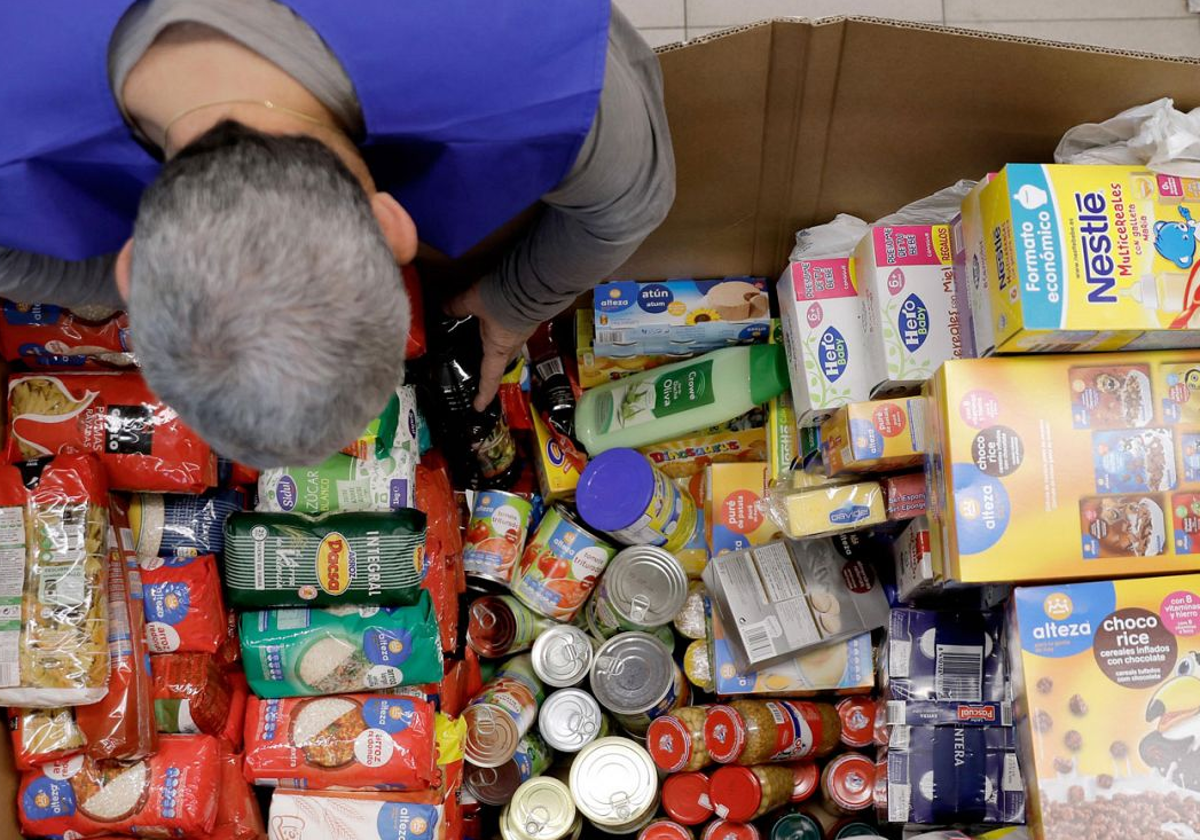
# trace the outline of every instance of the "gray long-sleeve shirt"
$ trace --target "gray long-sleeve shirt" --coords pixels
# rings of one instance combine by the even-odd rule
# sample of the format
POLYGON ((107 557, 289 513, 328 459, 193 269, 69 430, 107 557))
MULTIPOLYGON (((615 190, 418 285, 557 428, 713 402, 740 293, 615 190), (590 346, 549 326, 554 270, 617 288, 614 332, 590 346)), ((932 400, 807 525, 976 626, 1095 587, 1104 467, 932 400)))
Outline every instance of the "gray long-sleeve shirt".
MULTIPOLYGON (((657 59, 631 24, 614 8, 609 34, 605 80, 595 121, 568 176, 542 199, 546 210, 503 257, 495 270, 481 280, 480 290, 487 309, 505 325, 520 330, 551 317, 622 264, 661 221, 674 199, 675 169, 657 59)), ((110 80, 119 105, 125 77, 161 32, 173 24, 195 22, 211 27, 255 50, 299 81, 334 113, 352 134, 362 131, 362 112, 351 81, 336 56, 308 24, 277 0, 144 0, 128 12, 111 38, 109 60, 110 80)), ((50 302, 70 307, 101 305, 118 308, 120 304, 112 274, 112 256, 70 262, 0 247, 0 295, 25 303, 50 302)))

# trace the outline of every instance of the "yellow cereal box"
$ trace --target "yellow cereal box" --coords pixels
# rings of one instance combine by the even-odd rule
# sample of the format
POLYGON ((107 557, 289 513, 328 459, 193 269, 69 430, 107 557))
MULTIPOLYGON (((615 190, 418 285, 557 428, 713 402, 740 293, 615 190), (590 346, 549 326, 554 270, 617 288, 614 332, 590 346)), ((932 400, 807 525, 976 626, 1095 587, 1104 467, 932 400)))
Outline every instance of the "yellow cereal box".
POLYGON ((1200 816, 1200 574, 1142 579, 1066 584, 1016 589, 1010 614, 1012 628, 1008 634, 1018 734, 1027 792, 1027 816, 1035 837, 1050 840, 1195 836, 1200 816))
POLYGON ((561 443, 545 424, 536 410, 530 411, 536 449, 534 464, 540 491, 547 505, 560 501, 573 498, 581 473, 581 468, 578 462, 583 456, 572 457, 573 453, 566 452, 561 443))
POLYGON ((1191 385, 1200 386, 1200 351, 1179 350, 1115 354, 1007 357, 947 362, 931 382, 928 407, 931 536, 952 580, 974 583, 1120 577, 1200 570, 1200 395, 1191 385))
POLYGON ((767 514, 764 505, 768 481, 768 465, 763 462, 712 464, 706 470, 706 499, 705 520, 708 532, 708 543, 713 556, 764 544, 780 537, 779 528, 767 514))
MULTIPOLYGON (((1050 352, 1073 350, 1153 349, 1200 346, 1200 284, 1197 280, 1196 228, 1200 223, 1200 183, 1128 166, 1009 164, 980 192, 978 207, 985 239, 988 292, 996 352, 1050 352)), ((973 203, 964 204, 964 226, 968 224, 973 203)))
POLYGON ((830 478, 841 474, 891 471, 920 465, 924 458, 924 400, 920 396, 848 404, 838 409, 821 426, 821 444, 824 467, 830 478))

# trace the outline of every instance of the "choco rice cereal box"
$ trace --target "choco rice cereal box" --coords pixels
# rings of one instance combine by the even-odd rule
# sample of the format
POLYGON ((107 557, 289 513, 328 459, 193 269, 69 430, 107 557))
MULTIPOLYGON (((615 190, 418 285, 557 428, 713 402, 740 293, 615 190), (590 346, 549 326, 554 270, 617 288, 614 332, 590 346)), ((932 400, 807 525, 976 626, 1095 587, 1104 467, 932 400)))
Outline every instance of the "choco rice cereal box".
POLYGON ((1195 837, 1200 826, 1200 575, 1066 584, 1017 589, 1010 610, 1009 645, 1022 765, 1029 796, 1028 818, 1036 836, 1046 840, 1195 837))
POLYGON ((966 582, 1033 581, 1073 578, 1119 577, 1200 570, 1200 482, 1195 466, 1200 397, 1200 351, 1179 350, 1120 354, 1004 357, 946 362, 930 385, 928 407, 931 533, 934 553, 940 553, 948 579, 966 582))

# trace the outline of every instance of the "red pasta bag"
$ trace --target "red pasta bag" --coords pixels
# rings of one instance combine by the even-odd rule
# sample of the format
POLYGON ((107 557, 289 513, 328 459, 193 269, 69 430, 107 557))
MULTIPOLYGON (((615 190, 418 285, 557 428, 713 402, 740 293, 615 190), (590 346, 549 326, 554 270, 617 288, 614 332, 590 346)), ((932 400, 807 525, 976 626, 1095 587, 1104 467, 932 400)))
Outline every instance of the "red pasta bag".
POLYGON ((243 776, 243 757, 222 744, 220 790, 215 827, 208 840, 256 840, 266 833, 264 821, 253 790, 243 776))
POLYGON ((107 834, 187 837, 206 836, 215 826, 221 770, 219 741, 207 736, 163 736, 157 754, 137 762, 97 762, 83 756, 75 756, 22 775, 18 798, 18 814, 23 835, 34 837, 61 837, 70 832, 85 837, 107 834))
POLYGON ((152 558, 157 568, 142 568, 142 576, 147 645, 151 653, 201 653, 216 654, 226 642, 229 632, 227 613, 223 603, 220 579, 215 557, 211 555, 203 555, 193 558, 184 557, 152 558))
POLYGON ((177 734, 206 734, 220 737, 224 731, 231 713, 233 700, 232 691, 226 675, 218 668, 212 656, 205 654, 190 653, 151 656, 151 665, 154 679, 153 690, 155 720, 159 732, 177 734))
POLYGON ((128 316, 123 312, 104 313, 97 319, 50 304, 27 305, 4 300, 0 309, 0 351, 8 362, 21 361, 31 370, 85 369, 90 370, 121 369, 135 367, 135 362, 130 343, 128 316))
POLYGON ((111 759, 134 760, 152 754, 157 746, 157 730, 154 724, 151 682, 145 638, 142 585, 130 534, 126 500, 113 494, 110 498, 109 627, 110 677, 108 693, 102 701, 76 709, 77 722, 87 741, 87 754, 95 760, 111 759))
POLYGON ((444 467, 432 468, 423 463, 417 466, 415 504, 427 517, 425 565, 422 587, 430 592, 437 616, 443 651, 450 652, 457 648, 458 637, 459 593, 457 568, 462 564, 462 542, 457 505, 447 472, 444 467))
POLYGON ((14 765, 19 770, 29 770, 80 752, 84 749, 86 740, 75 719, 75 709, 69 707, 44 709, 34 709, 10 707, 7 711, 13 746, 14 765))
POLYGON ((253 696, 249 699, 245 733, 245 777, 253 784, 275 784, 282 788, 361 790, 425 790, 437 781, 435 734, 435 714, 432 705, 422 700, 388 695, 359 694, 321 697, 262 700, 253 696))
POLYGON ((250 692, 249 685, 244 673, 240 671, 228 671, 225 676, 228 682, 231 694, 230 706, 226 724, 221 734, 221 738, 232 746, 234 751, 241 753, 244 741, 244 727, 250 692))
POLYGON ((208 445, 152 394, 139 373, 21 373, 9 379, 8 399, 10 431, 5 457, 11 463, 54 455, 67 448, 93 452, 101 458, 114 490, 199 493, 217 483, 217 459, 208 445))

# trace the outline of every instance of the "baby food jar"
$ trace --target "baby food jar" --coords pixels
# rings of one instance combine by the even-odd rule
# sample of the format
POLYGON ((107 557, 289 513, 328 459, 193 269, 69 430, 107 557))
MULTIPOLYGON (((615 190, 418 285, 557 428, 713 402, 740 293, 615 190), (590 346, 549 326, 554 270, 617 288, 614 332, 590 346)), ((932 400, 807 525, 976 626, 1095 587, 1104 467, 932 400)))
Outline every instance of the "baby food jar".
POLYGON ((690 829, 671 820, 656 820, 645 827, 638 836, 637 840, 694 840, 694 836, 690 829))
POLYGON ((608 737, 597 740, 580 751, 570 768, 570 790, 578 809, 597 829, 610 834, 636 833, 653 819, 657 806, 658 780, 655 765, 647 752, 635 742, 622 737, 608 737))
POLYGON ((833 813, 847 815, 859 813, 868 809, 874 804, 876 773, 876 764, 864 755, 857 753, 847 753, 837 757, 826 766, 822 774, 821 785, 824 805, 833 813))
POLYGON ((793 789, 793 777, 790 768, 768 764, 752 766, 727 766, 719 768, 711 775, 710 796, 714 811, 718 817, 736 822, 748 822, 788 803, 793 789))
POLYGON ((662 783, 662 805, 664 812, 674 820, 685 825, 699 825, 709 820, 714 815, 710 797, 710 778, 702 772, 686 772, 669 775, 662 783))
POLYGON ((618 723, 633 736, 641 737, 645 735, 652 720, 686 704, 690 694, 686 680, 667 647, 654 637, 644 633, 630 632, 618 634, 606 642, 596 654, 591 671, 591 691, 602 706, 612 712, 618 723))
POLYGON ((649 545, 662 547, 670 553, 682 549, 692 540, 697 524, 697 513, 694 500, 654 467, 647 457, 633 449, 615 448, 601 453, 591 460, 581 475, 576 492, 576 506, 580 515, 588 525, 608 534, 620 543, 631 546, 649 545))
POLYGON ((622 550, 614 558, 585 608, 585 613, 591 631, 600 638, 609 638, 621 631, 632 630, 651 632, 664 627, 670 632, 670 623, 686 602, 688 591, 688 579, 678 560, 667 551, 651 546, 637 546, 622 550))
POLYGON ((705 726, 705 742, 709 753, 716 762, 748 765, 827 756, 839 745, 842 724, 837 710, 829 704, 798 701, 736 700, 727 705, 714 706, 709 710, 705 726))
POLYGON ((665 772, 672 773, 696 771, 713 763, 705 745, 704 728, 707 716, 708 706, 685 706, 651 721, 647 733, 647 748, 658 767, 665 772))

